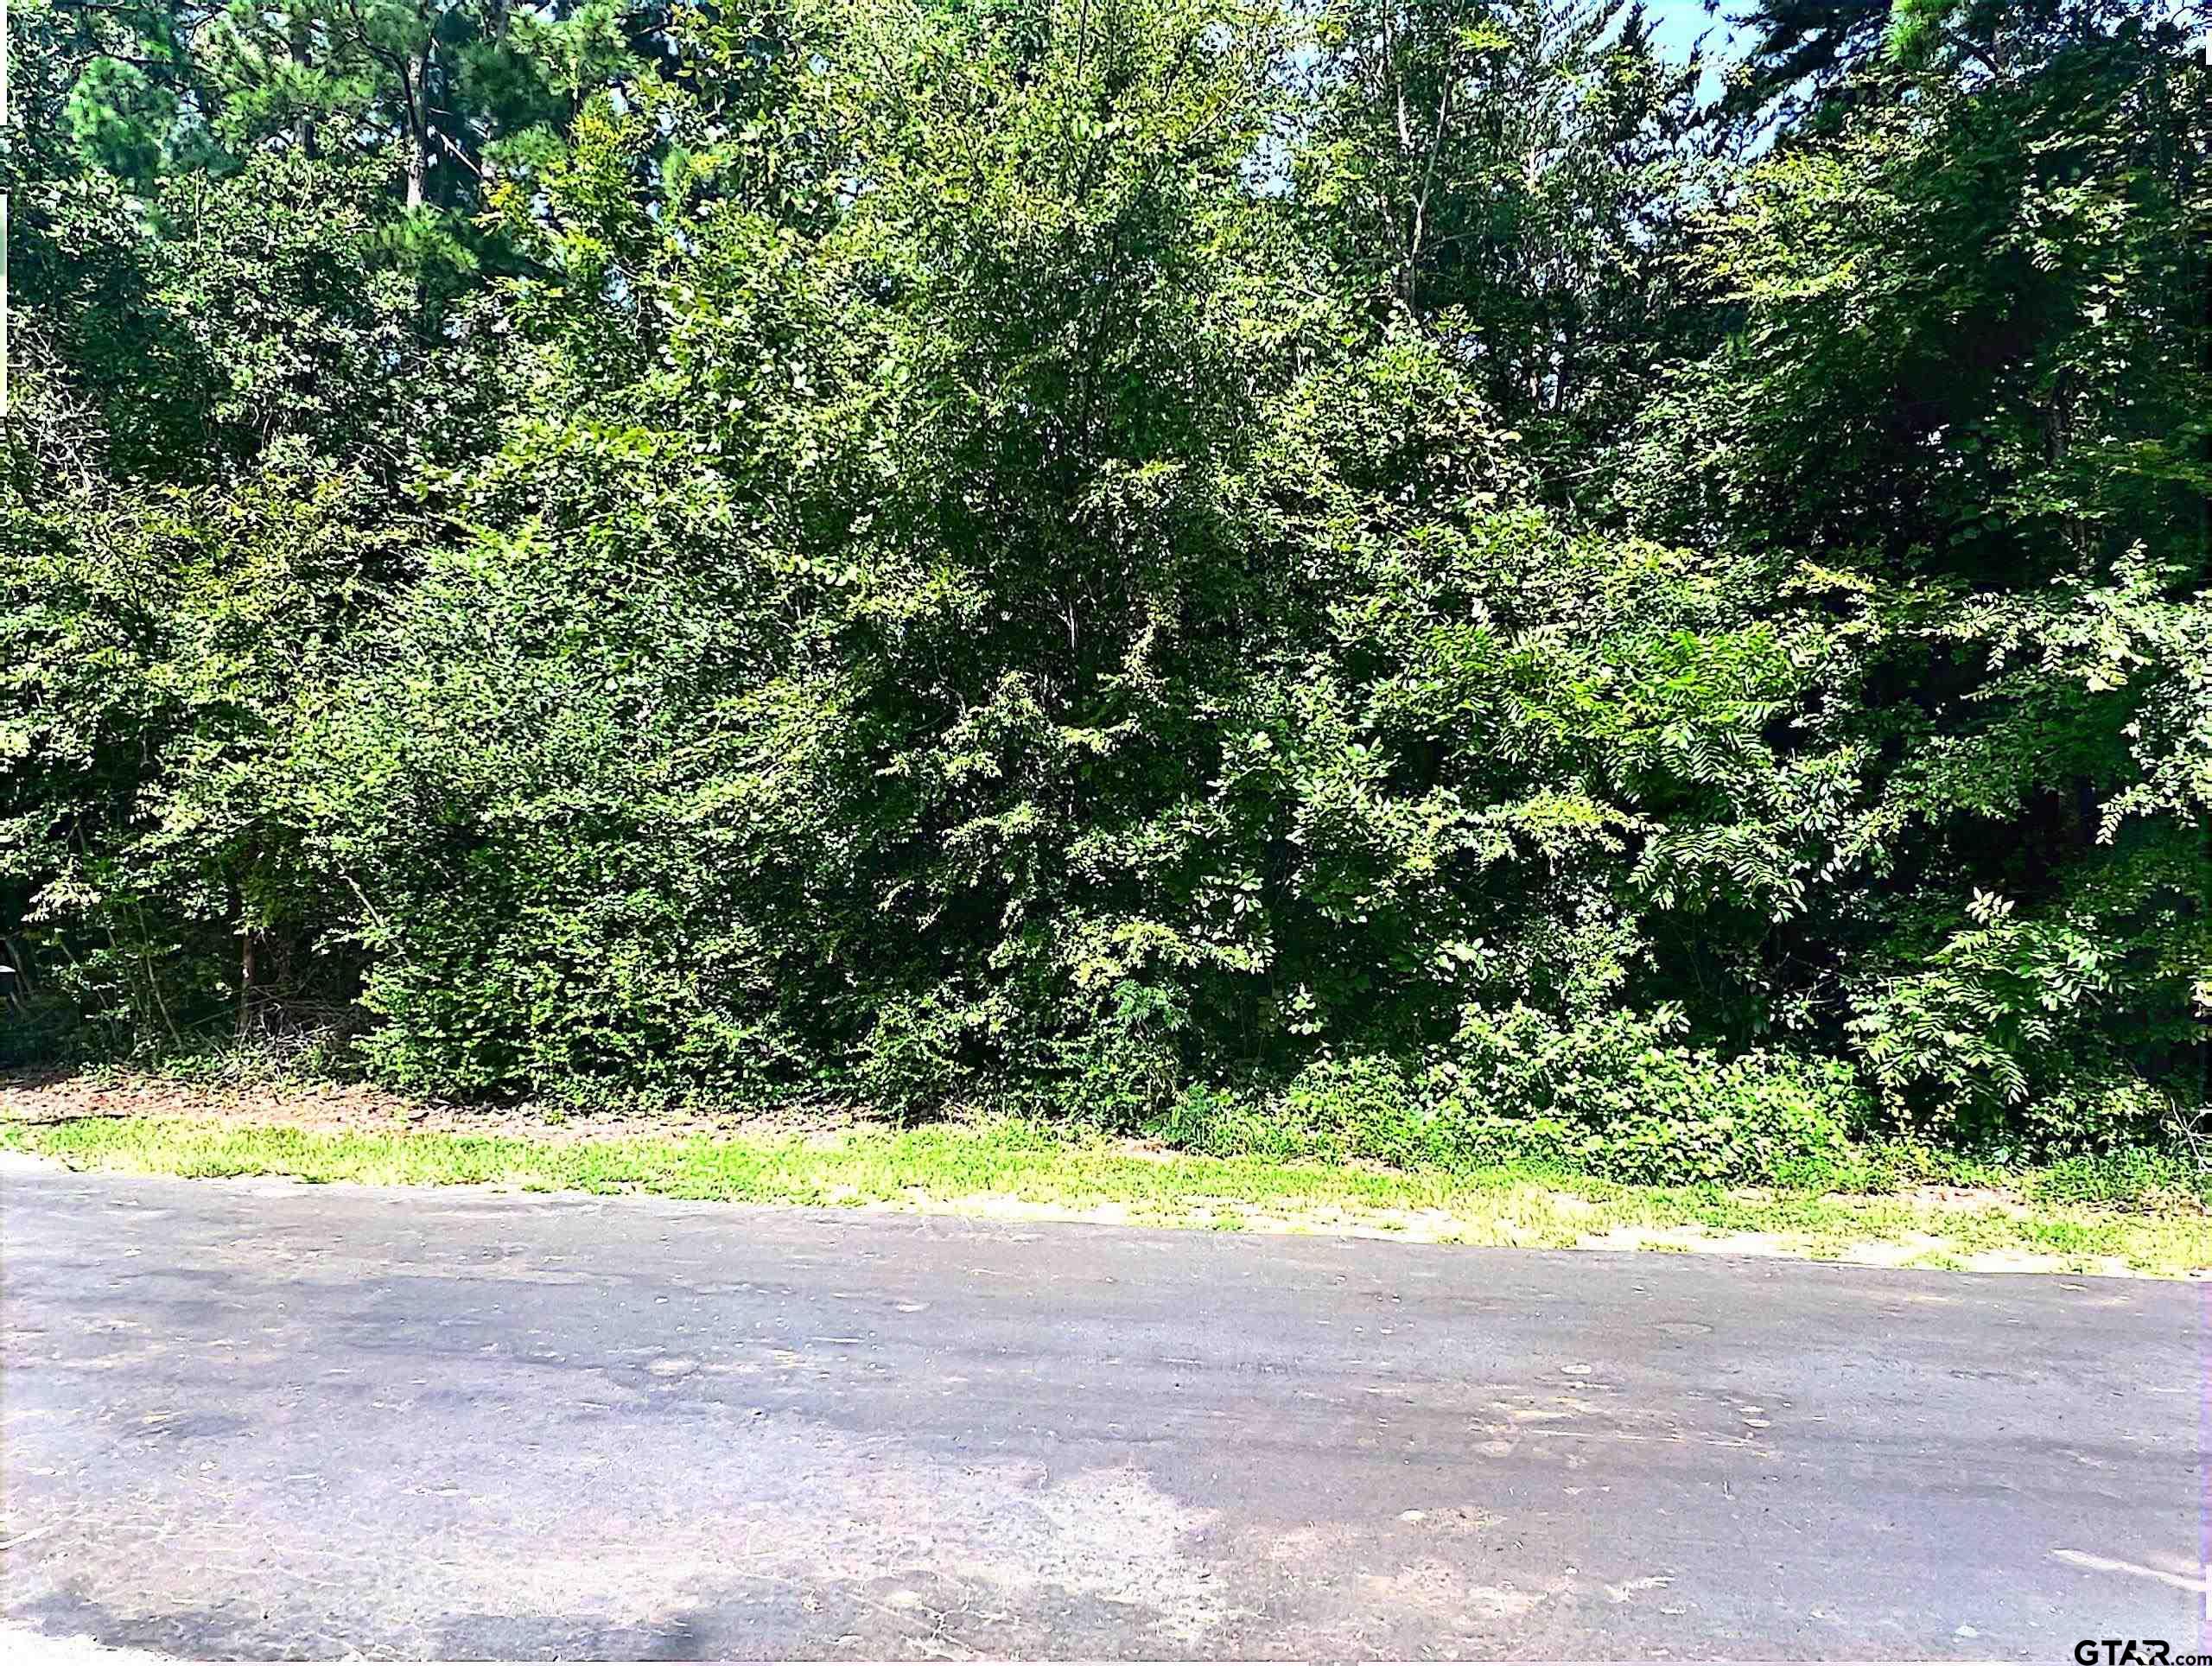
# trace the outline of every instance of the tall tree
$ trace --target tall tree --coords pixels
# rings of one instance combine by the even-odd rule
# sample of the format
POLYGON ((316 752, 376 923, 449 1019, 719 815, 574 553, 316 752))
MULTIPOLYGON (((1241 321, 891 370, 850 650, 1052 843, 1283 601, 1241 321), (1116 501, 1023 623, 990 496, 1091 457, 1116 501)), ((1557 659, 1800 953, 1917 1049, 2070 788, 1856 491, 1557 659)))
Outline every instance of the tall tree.
POLYGON ((1619 429, 1649 359, 1665 353, 1687 320, 1675 269, 1691 209, 1716 187, 1735 138, 1728 124, 1707 121, 1697 100, 1701 63, 1670 61, 1656 45, 1643 7, 1618 0, 1332 0, 1317 16, 1319 48, 1294 155, 1294 175, 1310 237, 1333 257, 1333 277, 1380 312, 1396 312, 1456 339, 1493 404, 1560 473, 1586 468, 1592 442, 1619 429))
POLYGON ((2205 797, 2190 781, 2209 741, 2202 686, 2212 385, 2207 375, 2209 73, 2183 22, 2092 1, 2064 6, 1901 8, 1891 54, 1821 128, 1780 144, 1711 227, 1704 264, 1741 321, 1736 335, 1649 409, 1641 499, 1656 530, 1702 545, 1769 553, 1865 633, 1865 675, 1850 696, 1885 824, 1873 903, 1833 937, 1870 1059, 1898 1093, 1986 1116, 2007 1098, 2095 1103, 2104 1084, 2191 1071, 2190 990, 2208 963, 2205 797), (1867 952, 1843 949, 1872 927, 1867 952))

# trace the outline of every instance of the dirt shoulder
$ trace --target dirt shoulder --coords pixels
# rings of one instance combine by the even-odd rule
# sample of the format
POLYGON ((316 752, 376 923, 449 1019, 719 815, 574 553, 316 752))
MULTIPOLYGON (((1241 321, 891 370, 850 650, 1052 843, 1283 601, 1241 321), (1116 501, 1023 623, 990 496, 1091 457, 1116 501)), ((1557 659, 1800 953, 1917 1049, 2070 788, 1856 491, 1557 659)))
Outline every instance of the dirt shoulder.
POLYGON ((580 1113, 537 1105, 466 1105, 413 1097, 362 1083, 234 1084, 194 1082, 118 1071, 0 1077, 0 1124, 52 1124, 86 1118, 181 1118, 332 1132, 423 1132, 562 1141, 714 1136, 751 1138, 823 1137, 886 1123, 842 1110, 709 1113, 680 1109, 580 1113))

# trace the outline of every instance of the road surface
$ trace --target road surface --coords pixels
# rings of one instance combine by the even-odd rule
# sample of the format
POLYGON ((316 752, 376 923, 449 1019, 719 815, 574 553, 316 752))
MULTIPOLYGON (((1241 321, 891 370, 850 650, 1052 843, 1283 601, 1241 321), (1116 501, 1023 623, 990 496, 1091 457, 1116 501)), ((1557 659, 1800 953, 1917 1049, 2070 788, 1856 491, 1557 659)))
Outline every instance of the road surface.
POLYGON ((2167 1637, 2177 1653, 2212 1649, 2202 1624, 2206 1286, 1903 1272, 1719 1257, 1540 1253, 604 1199, 73 1175, 16 1161, 0 1175, 7 1627, 183 1655, 434 1656, 2010 1657, 2064 1663, 2081 1637, 2167 1637))

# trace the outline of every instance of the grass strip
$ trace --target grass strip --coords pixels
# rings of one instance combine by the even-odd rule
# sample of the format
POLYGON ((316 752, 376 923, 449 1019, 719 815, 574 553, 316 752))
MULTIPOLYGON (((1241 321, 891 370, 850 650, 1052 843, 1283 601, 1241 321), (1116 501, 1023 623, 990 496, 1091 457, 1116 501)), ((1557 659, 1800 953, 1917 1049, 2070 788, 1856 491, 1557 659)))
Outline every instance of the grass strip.
POLYGON ((192 1177, 287 1176, 307 1181, 410 1185, 497 1185, 533 1191, 626 1192, 761 1204, 895 1207, 1111 1220, 1221 1230, 1382 1232, 1440 1242, 1556 1248, 1715 1249, 1927 1266, 2184 1276, 2212 1271, 2212 1216, 1991 1199, 1961 1209, 1907 1194, 1892 1198, 1628 1186, 1520 1168, 1406 1171, 1160 1152, 1099 1136, 1076 1136, 1020 1121, 850 1131, 815 1138, 688 1136, 550 1140, 434 1131, 327 1130, 197 1118, 93 1118, 0 1128, 0 1147, 58 1159, 70 1166, 192 1177))

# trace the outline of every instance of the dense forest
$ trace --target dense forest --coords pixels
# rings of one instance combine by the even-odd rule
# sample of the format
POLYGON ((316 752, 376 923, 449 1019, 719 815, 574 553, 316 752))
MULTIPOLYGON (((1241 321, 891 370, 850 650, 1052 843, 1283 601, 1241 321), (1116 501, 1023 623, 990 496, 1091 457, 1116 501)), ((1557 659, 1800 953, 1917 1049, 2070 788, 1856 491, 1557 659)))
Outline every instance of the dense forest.
POLYGON ((11 406, 0 452, 0 914, 7 1062, 247 1050, 422 1094, 572 1103, 844 1101, 913 1116, 979 1106, 1232 1147, 1414 1160, 1532 1154, 1621 1177, 1781 1178, 1869 1135, 2031 1157, 2159 1142, 2203 1105, 2211 1002, 2212 86, 2203 9, 2131 0, 1741 0, 1732 60, 1671 52, 1642 7, 1591 0, 13 0, 9 148, 11 406))

